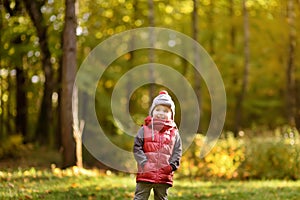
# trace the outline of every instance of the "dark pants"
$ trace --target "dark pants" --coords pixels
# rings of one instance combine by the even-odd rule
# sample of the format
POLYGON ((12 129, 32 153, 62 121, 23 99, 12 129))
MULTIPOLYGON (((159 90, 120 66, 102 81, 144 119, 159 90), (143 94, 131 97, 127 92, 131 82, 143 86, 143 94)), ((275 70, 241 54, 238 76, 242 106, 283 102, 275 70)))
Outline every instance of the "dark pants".
POLYGON ((136 188, 134 200, 148 200, 152 188, 153 188, 154 194, 154 200, 167 200, 167 192, 170 185, 166 184, 156 184, 144 182, 138 182, 136 186, 136 188))

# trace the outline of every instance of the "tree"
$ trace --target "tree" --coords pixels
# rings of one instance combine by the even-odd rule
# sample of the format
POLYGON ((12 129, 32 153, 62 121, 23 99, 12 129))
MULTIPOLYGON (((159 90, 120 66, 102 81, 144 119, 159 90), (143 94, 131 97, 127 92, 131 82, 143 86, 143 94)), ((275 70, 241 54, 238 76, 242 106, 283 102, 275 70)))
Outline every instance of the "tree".
MULTIPOLYGON (((214 7, 215 5, 213 0, 210 0, 210 3, 208 17, 208 26, 210 30, 215 30, 214 29, 214 7)), ((215 43, 214 45, 215 41, 214 42, 215 38, 215 33, 212 31, 211 36, 209 38, 209 51, 211 55, 214 55, 215 53, 215 43)))
MULTIPOLYGON (((149 19, 149 25, 150 27, 154 27, 155 25, 155 15, 154 4, 153 0, 148 0, 149 12, 148 21, 149 19)), ((155 79, 154 74, 154 70, 152 64, 151 65, 149 69, 150 78, 151 82, 149 90, 150 104, 154 97, 154 84, 153 86, 155 79)), ((155 58, 154 49, 149 49, 149 61, 150 63, 154 63, 155 58)), ((153 46, 154 46, 155 42, 155 36, 150 29, 150 37, 149 35, 150 45, 153 46)))
POLYGON ((250 56, 249 47, 249 24, 248 13, 246 5, 246 0, 243 0, 242 3, 243 10, 243 14, 244 36, 244 70, 243 72, 241 89, 237 96, 236 105, 235 127, 235 134, 236 136, 241 127, 242 123, 243 111, 243 107, 244 99, 246 94, 246 90, 248 85, 249 67, 250 56))
POLYGON ((287 104, 286 108, 288 121, 289 125, 293 126, 293 128, 296 124, 296 96, 295 75, 295 56, 296 38, 295 21, 294 0, 289 0, 287 6, 287 16, 289 28, 289 32, 288 51, 288 56, 286 72, 286 98, 287 104))
MULTIPOLYGON (((24 69, 23 65, 23 61, 24 53, 26 56, 26 52, 25 52, 20 51, 15 53, 14 57, 19 58, 15 62, 10 64, 16 69, 16 110, 15 125, 16 133, 19 133, 23 135, 26 140, 27 132, 27 108, 26 85, 26 72, 24 69)), ((4 6, 8 13, 9 13, 10 17, 15 17, 22 16, 24 13, 24 9, 21 5, 21 1, 15 1, 15 6, 11 8, 11 1, 7 0, 4 1, 4 6)), ((22 32, 18 32, 11 37, 11 43, 15 46, 19 47, 23 44, 22 37, 21 37, 23 33, 22 32)))
POLYGON ((40 47, 42 59, 41 62, 45 77, 45 81, 43 91, 43 97, 40 109, 36 131, 36 135, 38 140, 41 144, 47 144, 49 141, 49 136, 51 132, 52 128, 53 117, 52 106, 52 96, 54 89, 54 84, 55 84, 53 76, 54 71, 52 67, 51 60, 51 55, 50 50, 48 44, 48 40, 47 27, 45 23, 45 20, 41 11, 45 1, 33 0, 23 0, 27 11, 36 29, 40 47))
MULTIPOLYGON (((197 0, 193 0, 193 4, 192 21, 192 38, 196 41, 198 42, 198 34, 199 30, 198 25, 198 5, 197 0)), ((197 70, 195 68, 194 71, 194 88, 198 101, 200 113, 202 111, 201 93, 201 89, 200 76, 197 70)), ((193 48, 194 57, 194 61, 195 65, 196 68, 201 67, 200 64, 200 57, 196 43, 193 48)), ((199 123, 198 130, 197 130, 200 134, 201 130, 201 127, 199 123)))
POLYGON ((77 68, 76 55, 76 29, 77 25, 75 11, 75 0, 65 0, 65 23, 63 33, 63 47, 62 70, 62 79, 61 102, 61 132, 61 138, 63 150, 63 162, 62 167, 64 168, 76 165, 75 144, 73 136, 73 127, 72 104, 72 94, 76 73, 77 68))

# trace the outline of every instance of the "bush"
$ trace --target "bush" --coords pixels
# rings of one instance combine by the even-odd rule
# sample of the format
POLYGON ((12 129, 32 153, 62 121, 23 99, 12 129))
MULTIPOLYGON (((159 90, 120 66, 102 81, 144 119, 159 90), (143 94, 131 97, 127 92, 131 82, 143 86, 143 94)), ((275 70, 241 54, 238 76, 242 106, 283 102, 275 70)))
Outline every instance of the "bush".
POLYGON ((286 128, 282 131, 275 131, 275 136, 267 138, 255 138, 247 140, 245 155, 246 159, 243 164, 239 170, 242 175, 242 178, 276 179, 299 179, 300 177, 299 170, 300 172, 300 154, 299 133, 294 129, 286 128))
POLYGON ((296 129, 286 128, 275 130, 272 135, 267 137, 260 137, 252 138, 240 137, 236 138, 230 133, 226 133, 221 137, 208 155, 202 159, 200 159, 200 150, 203 146, 204 136, 200 135, 196 136, 194 141, 189 150, 183 154, 180 168, 177 172, 179 176, 207 179, 209 178, 238 179, 290 179, 294 180, 300 178, 300 142, 299 133, 296 129))
POLYGON ((23 142, 23 138, 22 135, 18 134, 13 135, 9 136, 8 135, 7 139, 3 140, 0 141, 0 159, 6 158, 9 157, 16 157, 20 156, 20 154, 24 148, 23 142))
POLYGON ((200 150, 203 146, 204 136, 200 135, 196 135, 194 142, 189 150, 183 155, 181 163, 181 167, 179 171, 179 176, 189 176, 205 178, 223 178, 230 179, 238 176, 237 171, 238 168, 244 160, 244 144, 243 140, 234 138, 232 133, 228 133, 226 138, 222 138, 218 140, 218 141, 209 154, 202 159, 200 159, 200 150))

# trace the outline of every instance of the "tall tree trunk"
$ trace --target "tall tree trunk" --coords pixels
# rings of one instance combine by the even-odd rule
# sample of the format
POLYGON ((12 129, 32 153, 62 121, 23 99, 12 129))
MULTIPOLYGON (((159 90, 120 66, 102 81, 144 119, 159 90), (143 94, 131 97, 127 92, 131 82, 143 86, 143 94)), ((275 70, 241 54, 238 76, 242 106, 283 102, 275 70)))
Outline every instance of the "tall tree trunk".
MULTIPOLYGON (((62 91, 61 85, 62 81, 62 55, 59 59, 59 65, 58 74, 57 83, 56 87, 58 96, 58 103, 56 113, 58 113, 56 121, 57 126, 56 128, 55 147, 56 149, 60 149, 62 146, 61 138, 62 134, 62 125, 61 114, 60 114, 62 111, 61 107, 62 91)), ((63 42, 63 35, 61 35, 61 39, 63 42)), ((63 43, 62 41, 61 43, 63 43)))
MULTIPOLYGON (((1 99, 3 98, 0 98, 0 139, 1 141, 3 137, 4 139, 5 134, 4 129, 4 108, 3 103, 5 102, 1 99)), ((1 75, 0 77, 0 97, 4 96, 3 95, 3 88, 2 86, 4 81, 4 77, 3 79, 1 75)), ((2 68, 1 61, 0 63, 0 68, 2 68)), ((0 27, 1 28, 2 28, 1 24, 0 27)))
POLYGON ((242 3, 243 10, 244 30, 244 69, 242 78, 242 83, 240 92, 237 94, 236 107, 235 126, 235 136, 237 136, 238 132, 241 128, 242 127, 243 109, 243 105, 247 87, 248 83, 249 69, 250 54, 249 47, 249 24, 248 13, 246 5, 246 0, 243 0, 242 3))
MULTIPOLYGON (((151 80, 149 91, 150 102, 149 103, 151 106, 151 101, 153 100, 154 96, 154 83, 155 79, 154 74, 154 69, 152 64, 151 64, 149 69, 150 77, 150 82, 151 80)), ((155 18, 154 14, 155 12, 154 8, 154 4, 153 0, 148 0, 149 12, 149 18, 148 16, 149 21, 149 25, 150 27, 154 27, 155 25, 155 21, 154 23, 155 18)), ((149 50, 149 61, 150 63, 154 63, 155 57, 154 50, 155 49, 151 48, 149 50)), ((150 34, 150 46, 152 46, 153 48, 155 41, 155 35, 152 33, 152 29, 149 34, 150 34)))
POLYGON ((61 124, 64 124, 61 126, 63 153, 63 163, 62 167, 64 168, 76 165, 75 144, 73 136, 73 127, 72 104, 72 97, 73 87, 75 79, 77 67, 76 58, 76 27, 77 25, 75 11, 75 0, 65 0, 65 24, 63 32, 63 48, 62 71, 62 88, 61 111, 61 124))
MULTIPOLYGON (((128 75, 128 80, 126 86, 126 101, 128 112, 130 112, 129 106, 130 102, 130 93, 132 90, 132 78, 130 72, 128 75)), ((134 51, 130 51, 129 54, 129 59, 127 63, 127 70, 129 71, 134 66, 135 55, 134 51)), ((132 5, 133 5, 133 9, 132 16, 133 21, 135 21, 138 19, 137 12, 136 12, 138 9, 138 0, 133 0, 132 5)), ((135 49, 135 42, 136 38, 134 33, 131 34, 130 43, 130 49, 135 49)), ((128 123, 131 125, 128 127, 130 131, 134 131, 134 127, 132 123, 128 123)), ((132 29, 136 28, 134 24, 132 24, 131 26, 131 30, 132 29)))
MULTIPOLYGON (((16 112, 15 123, 16 133, 19 133, 23 135, 26 140, 27 132, 27 106, 26 87, 25 83, 26 77, 25 72, 23 66, 23 55, 21 55, 19 60, 17 60, 11 65, 15 67, 16 71, 16 99, 15 97, 16 105, 16 112)), ((25 11, 24 7, 21 6, 21 1, 19 0, 14 2, 15 6, 12 8, 10 4, 12 2, 7 0, 3 2, 3 5, 8 13, 12 16, 20 16, 24 15, 24 11, 25 11)), ((21 34, 19 34, 12 38, 12 44, 15 46, 22 44, 21 34)), ((1 18, 1 26, 2 24, 2 16, 0 16, 1 18)), ((2 2, 0 3, 1 7, 2 7, 2 2)))
MULTIPOLYGON (((0 139, 1 141, 3 137, 4 139, 4 126, 3 122, 4 124, 3 115, 4 117, 3 112, 3 101, 1 97, 0 100, 0 139)), ((1 74, 0 76, 0 97, 4 96, 3 95, 3 87, 4 77, 3 79, 1 74)), ((2 30, 4 28, 3 23, 3 15, 1 11, 0 16, 0 29, 2 30)), ((5 7, 2 5, 3 3, 1 0, 0 5, 0 9, 2 9, 5 7)), ((0 69, 2 69, 3 65, 2 67, 2 62, 0 62, 0 69)), ((2 42, 1 45, 2 47, 2 42)))
POLYGON ((8 77, 7 82, 8 80, 8 86, 7 91, 9 91, 8 96, 7 103, 6 101, 7 117, 7 131, 9 134, 16 133, 15 119, 14 114, 13 115, 15 109, 14 105, 9 102, 14 102, 14 97, 11 92, 12 90, 13 92, 14 85, 14 81, 11 75, 6 76, 8 77))
POLYGON ((42 65, 45 77, 45 80, 43 92, 43 97, 41 105, 36 131, 36 135, 38 140, 40 144, 47 144, 49 141, 49 136, 52 131, 52 124, 53 119, 52 112, 52 95, 54 88, 53 71, 52 66, 50 61, 51 55, 48 45, 47 26, 45 25, 45 21, 41 12, 42 5, 41 1, 33 0, 23 0, 27 11, 37 31, 37 35, 38 35, 42 58, 42 65))
POLYGON ((295 118, 296 127, 298 130, 299 132, 300 130, 300 79, 296 79, 295 83, 296 87, 296 113, 295 117, 296 119, 295 118))
POLYGON ((229 16, 231 21, 230 32, 230 52, 233 53, 234 53, 236 36, 236 28, 234 24, 234 4, 233 0, 229 0, 229 16))
POLYGON ((209 50, 211 55, 214 55, 215 53, 214 41, 215 39, 214 22, 214 15, 215 17, 214 10, 214 0, 210 0, 209 12, 208 17, 208 22, 209 30, 211 30, 211 35, 209 39, 209 48, 210 46, 209 50))
POLYGON ((18 66, 20 67, 17 67, 16 79, 17 81, 16 104, 17 115, 16 116, 16 129, 17 133, 21 133, 24 137, 26 141, 27 139, 27 101, 26 90, 25 77, 25 73, 22 66, 18 66))
MULTIPOLYGON (((57 115, 56 123, 57 125, 56 130, 55 148, 59 149, 62 148, 62 127, 61 112, 63 112, 62 109, 61 105, 62 97, 62 87, 61 82, 62 84, 63 68, 63 53, 59 58, 59 62, 58 60, 59 65, 57 82, 56 87, 58 95, 58 105, 56 109, 57 109, 58 117, 57 115)), ((63 44, 64 36, 65 35, 61 34, 61 44, 63 44)))
MULTIPOLYGON (((198 13, 197 15, 198 8, 198 4, 197 0, 193 0, 193 4, 192 21, 192 38, 196 41, 198 42, 198 13)), ((201 90, 200 76, 199 72, 195 69, 194 70, 194 89, 198 100, 199 108, 200 112, 202 112, 201 90)), ((196 68, 202 67, 200 65, 200 59, 198 50, 196 45, 192 47, 195 49, 193 50, 194 56, 194 63, 196 68)), ((200 133, 201 131, 202 133, 200 121, 199 123, 197 132, 200 133)))
POLYGON ((289 125, 293 126, 294 128, 296 121, 296 97, 295 76, 295 54, 296 38, 295 21, 294 0, 288 0, 287 10, 287 14, 289 29, 289 35, 288 52, 288 56, 286 72, 286 81, 287 81, 286 85, 287 89, 286 98, 287 106, 286 108, 288 121, 289 125))
MULTIPOLYGON (((229 50, 228 50, 232 57, 237 55, 236 48, 236 33, 237 29, 235 24, 234 21, 235 14, 234 11, 234 0, 229 0, 229 11, 228 9, 229 14, 229 18, 231 22, 230 24, 229 33, 229 50)), ((232 85, 237 85, 238 83, 239 73, 238 75, 238 70, 236 69, 237 65, 231 58, 228 65, 232 66, 230 76, 231 74, 232 80, 232 85)), ((236 121, 235 119, 234 122, 232 125, 233 129, 234 129, 234 133, 238 133, 237 132, 239 128, 237 127, 239 126, 236 121)), ((237 115, 236 112, 236 111, 232 114, 237 115)), ((232 93, 233 95, 237 95, 238 94, 232 93)), ((237 98, 236 99, 237 101, 237 98)))

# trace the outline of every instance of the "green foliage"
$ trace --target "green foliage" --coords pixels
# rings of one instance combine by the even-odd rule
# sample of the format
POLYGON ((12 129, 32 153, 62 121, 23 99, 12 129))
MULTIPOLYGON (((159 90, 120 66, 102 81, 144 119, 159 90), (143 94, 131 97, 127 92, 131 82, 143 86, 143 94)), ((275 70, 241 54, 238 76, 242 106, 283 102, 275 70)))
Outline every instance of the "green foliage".
POLYGON ((180 169, 178 172, 180 176, 198 177, 204 179, 213 178, 236 179, 288 179, 295 180, 300 178, 299 172, 300 170, 300 142, 299 133, 296 129, 288 128, 284 128, 281 130, 279 129, 275 131, 273 135, 266 137, 247 138, 245 137, 234 138, 232 134, 227 134, 218 141, 210 153, 203 159, 199 158, 201 146, 203 147, 203 135, 197 135, 194 142, 189 150, 183 156, 180 169))
MULTIPOLYGON (((249 45, 251 57, 247 95, 243 103, 244 113, 242 126, 246 128, 253 126, 265 126, 274 127, 287 123, 285 105, 286 81, 285 70, 287 63, 287 51, 289 39, 289 22, 286 18, 286 4, 278 0, 270 1, 248 1, 250 37, 249 45)), ((0 51, 1 62, 0 79, 1 83, 0 116, 2 120, 0 126, 4 137, 12 132, 17 132, 9 124, 16 116, 17 111, 15 103, 16 99, 16 68, 22 68, 25 73, 26 84, 24 85, 28 103, 28 133, 25 140, 30 140, 35 138, 34 132, 39 110, 45 78, 41 61, 42 56, 39 47, 39 43, 36 30, 24 6, 20 14, 10 15, 7 10, 2 7, 1 17, 0 42, 3 47, 0 51)), ((243 53, 243 22, 241 0, 227 1, 216 1, 198 0, 199 8, 197 12, 199 19, 199 42, 213 58, 221 73, 227 90, 228 110, 225 126, 227 130, 233 130, 235 119, 235 106, 236 97, 241 87, 244 60, 243 53)), ((119 0, 108 1, 104 0, 83 0, 78 3, 77 17, 78 27, 76 31, 78 47, 77 55, 78 65, 82 63, 94 47, 112 35, 135 28, 147 27, 149 23, 149 7, 147 1, 119 0)), ((129 70, 138 65, 149 62, 149 52, 141 49, 122 56, 113 63, 99 81, 99 90, 97 90, 97 110, 100 110, 99 121, 105 129, 109 130, 115 127, 111 119, 110 101, 109 97, 120 77, 129 70)), ((61 39, 64 23, 64 1, 46 1, 41 10, 43 15, 41 22, 48 27, 48 36, 47 41, 51 54, 51 62, 54 72, 55 92, 59 91, 60 67, 62 51, 61 39)), ((192 37, 192 30, 191 15, 193 11, 193 2, 189 0, 180 1, 170 0, 166 1, 154 1, 154 16, 155 26, 169 28, 183 33, 192 37)), ((189 82, 194 83, 193 68, 184 62, 182 58, 163 52, 155 51, 155 62, 162 63, 173 68, 184 75, 189 82)), ((137 90, 130 100, 130 111, 132 116, 147 113, 149 97, 146 101, 143 95, 147 93, 147 89, 137 90)), ((205 90, 205 83, 203 85, 201 105, 203 114, 201 122, 203 127, 207 126, 210 119, 210 96, 205 90)), ((294 76, 299 81, 299 61, 294 59, 296 68, 294 76)), ((299 17, 299 10, 295 5, 295 16, 299 17)), ((87 82, 94 72, 89 72, 86 77, 87 82)), ((55 109, 57 106, 58 100, 54 98, 53 103, 55 109)), ((299 31, 299 24, 295 24, 295 32, 299 31)), ((295 48, 295 58, 299 56, 299 51, 295 48)), ((89 88, 84 85, 86 93, 90 94, 89 88)), ((11 9, 16 5, 12 0, 11 9)), ((296 37, 297 43, 300 37, 296 37)), ((53 129, 57 128, 53 123, 53 129)), ((57 97, 56 92, 53 97, 57 97)), ((110 132, 114 134, 114 130, 110 132)))
POLYGON ((287 128, 282 132, 278 131, 276 136, 269 138, 255 138, 247 140, 245 156, 247 158, 239 170, 244 178, 275 179, 299 179, 300 177, 299 170, 300 172, 300 141, 299 134, 296 129, 287 128))
POLYGON ((25 148, 25 146, 23 144, 23 139, 22 135, 16 134, 17 135, 12 135, 7 137, 7 138, 0 141, 0 159, 6 158, 9 157, 16 157, 20 156, 20 154, 25 148))

